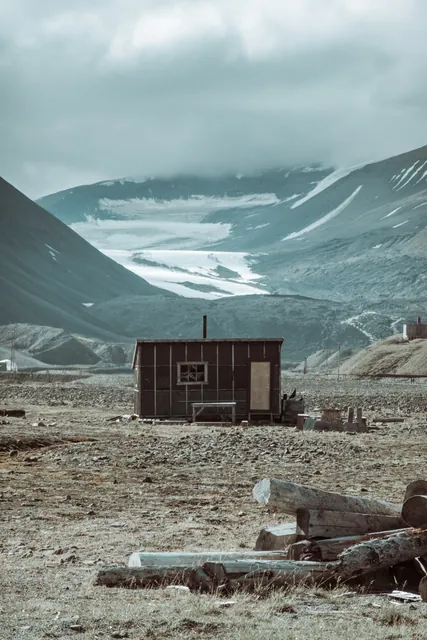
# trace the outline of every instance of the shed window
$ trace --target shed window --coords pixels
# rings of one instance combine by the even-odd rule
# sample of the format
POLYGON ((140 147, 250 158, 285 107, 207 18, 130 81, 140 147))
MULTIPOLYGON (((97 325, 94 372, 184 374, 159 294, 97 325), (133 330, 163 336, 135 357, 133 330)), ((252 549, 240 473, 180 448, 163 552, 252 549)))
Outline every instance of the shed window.
POLYGON ((200 384, 207 383, 207 363, 199 362, 187 362, 185 363, 178 363, 178 384, 200 384))

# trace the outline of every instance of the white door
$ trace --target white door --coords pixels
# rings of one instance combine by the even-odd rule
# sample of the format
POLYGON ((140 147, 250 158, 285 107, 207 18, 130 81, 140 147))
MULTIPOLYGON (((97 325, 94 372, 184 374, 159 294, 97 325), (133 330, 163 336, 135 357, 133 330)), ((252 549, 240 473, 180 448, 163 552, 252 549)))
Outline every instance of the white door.
POLYGON ((250 411, 270 411, 270 362, 251 362, 251 380, 250 403, 250 411))

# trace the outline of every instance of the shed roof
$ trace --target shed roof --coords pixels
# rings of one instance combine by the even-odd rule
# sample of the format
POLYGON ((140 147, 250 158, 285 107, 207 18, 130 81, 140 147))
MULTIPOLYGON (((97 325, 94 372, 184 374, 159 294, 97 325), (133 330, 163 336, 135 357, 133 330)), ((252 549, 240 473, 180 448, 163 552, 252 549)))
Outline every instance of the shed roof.
POLYGON ((144 344, 148 344, 193 343, 228 343, 249 342, 253 343, 274 342, 282 344, 284 342, 284 338, 189 338, 185 339, 138 339, 136 342, 132 364, 132 368, 135 368, 137 350, 140 345, 144 344))

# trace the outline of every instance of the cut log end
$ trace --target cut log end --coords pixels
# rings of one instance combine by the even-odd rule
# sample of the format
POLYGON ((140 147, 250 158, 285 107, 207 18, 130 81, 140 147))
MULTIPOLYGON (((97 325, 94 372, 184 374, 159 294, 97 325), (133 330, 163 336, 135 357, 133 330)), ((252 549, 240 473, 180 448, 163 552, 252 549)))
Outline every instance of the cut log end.
POLYGON ((424 576, 421 580, 419 584, 419 593, 423 602, 427 602, 427 576, 424 576))
POLYGON ((427 495, 414 495, 406 500, 402 508, 402 517, 407 524, 414 527, 423 527, 427 525, 427 495))
POLYGON ((260 504, 264 505, 268 505, 270 498, 271 491, 270 484, 270 478, 265 478, 256 484, 253 489, 253 496, 254 500, 260 504))

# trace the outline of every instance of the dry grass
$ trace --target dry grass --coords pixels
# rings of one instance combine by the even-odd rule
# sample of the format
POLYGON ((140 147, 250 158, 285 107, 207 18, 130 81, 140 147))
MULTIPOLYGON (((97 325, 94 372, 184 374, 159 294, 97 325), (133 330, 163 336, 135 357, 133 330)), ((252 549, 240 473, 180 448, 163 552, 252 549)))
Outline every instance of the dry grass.
MULTIPOLYGON (((349 438, 339 434, 293 434, 287 431, 162 427, 107 423, 112 411, 91 407, 89 397, 80 405, 85 390, 79 389, 78 406, 44 405, 42 386, 33 406, 26 404, 28 421, 13 420, 3 427, 3 437, 41 442, 44 437, 48 446, 32 453, 38 461, 26 464, 23 450, 12 459, 7 451, 0 452, 0 640, 33 640, 45 638, 129 638, 133 640, 173 638, 218 638, 244 640, 293 639, 425 639, 425 605, 392 604, 384 597, 365 595, 353 597, 343 588, 331 590, 300 588, 268 594, 234 594, 228 599, 168 589, 150 590, 118 590, 92 586, 97 569, 107 565, 124 564, 131 552, 142 548, 159 551, 252 548, 260 527, 276 519, 250 501, 253 482, 270 474, 317 486, 356 493, 363 487, 372 495, 399 501, 407 483, 420 475, 427 452, 424 423, 416 415, 402 425, 386 426, 376 433, 349 438), (41 417, 55 428, 29 427, 41 417)), ((315 399, 337 393, 335 380, 332 388, 315 389, 315 399)), ((129 405, 115 406, 112 414, 129 412, 129 405)), ((88 394, 97 393, 91 385, 88 394)), ((399 403, 399 390, 393 401, 399 403)), ((67 399, 66 388, 60 398, 67 399)))

